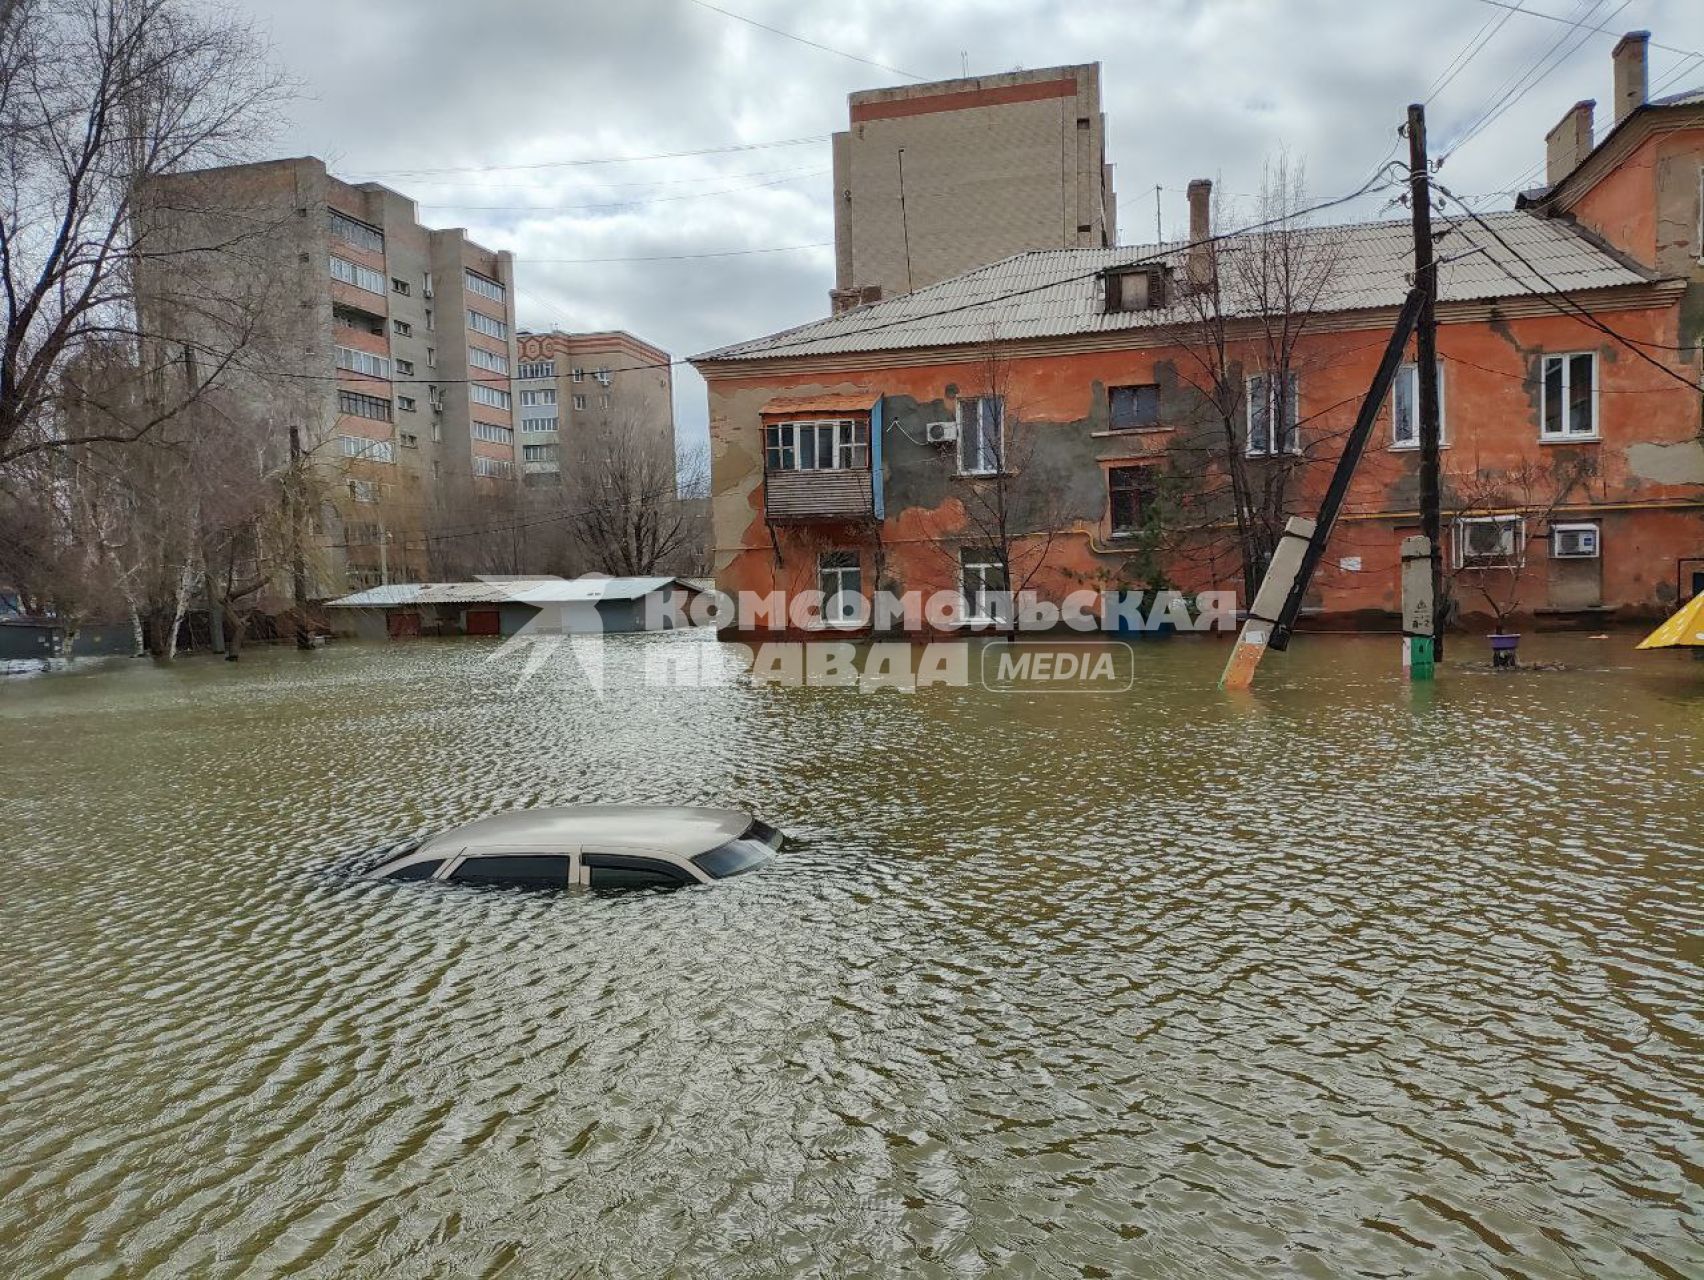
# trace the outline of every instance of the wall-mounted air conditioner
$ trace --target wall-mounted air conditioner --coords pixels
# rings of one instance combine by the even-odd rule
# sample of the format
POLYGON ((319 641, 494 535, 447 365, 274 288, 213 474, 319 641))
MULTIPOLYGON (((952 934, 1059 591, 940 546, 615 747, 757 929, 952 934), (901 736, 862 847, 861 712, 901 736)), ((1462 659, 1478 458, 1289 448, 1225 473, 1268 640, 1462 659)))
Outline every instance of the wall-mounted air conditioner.
POLYGON ((958 425, 956 421, 947 420, 925 423, 925 437, 928 443, 939 445, 951 444, 956 442, 958 438, 958 425))
POLYGON ((1571 558, 1586 559, 1599 557, 1599 528, 1594 524, 1560 524, 1552 527, 1552 555, 1556 558, 1571 558))

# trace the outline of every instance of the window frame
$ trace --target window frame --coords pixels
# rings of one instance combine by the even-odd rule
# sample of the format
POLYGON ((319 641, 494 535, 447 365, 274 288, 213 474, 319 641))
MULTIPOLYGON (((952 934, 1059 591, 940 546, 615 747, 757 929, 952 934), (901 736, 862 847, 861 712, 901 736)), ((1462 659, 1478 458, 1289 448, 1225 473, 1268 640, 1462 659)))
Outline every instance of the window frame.
POLYGON ((385 274, 333 253, 329 255, 329 273, 333 279, 352 287, 383 296, 387 291, 385 274), (339 264, 347 269, 347 275, 338 271, 339 264))
POLYGON ((817 558, 817 586, 823 597, 821 616, 822 626, 830 628, 858 628, 868 619, 862 591, 863 569, 861 555, 854 548, 832 548, 820 551, 817 558), (852 614, 838 613, 831 617, 829 607, 831 601, 839 600, 848 595, 855 597, 859 603, 858 609, 852 614), (828 588, 831 578, 834 585, 833 591, 828 588), (828 564, 831 558, 841 563, 828 564))
POLYGON ((469 364, 488 371, 506 375, 510 372, 507 356, 492 352, 473 344, 469 344, 469 364))
POLYGON ((502 303, 506 302, 506 287, 502 282, 483 275, 470 268, 464 267, 464 284, 468 291, 494 302, 502 303))
POLYGON ((560 423, 559 417, 554 415, 549 417, 522 417, 520 429, 523 434, 559 433, 560 423))
POLYGON ((339 387, 336 392, 338 413, 343 416, 352 416, 374 421, 393 422, 393 406, 390 400, 351 389, 339 387))
POLYGON ((963 623, 975 625, 997 623, 1002 621, 993 610, 972 608, 973 599, 985 607, 989 597, 1006 594, 1010 591, 1009 580, 994 588, 988 585, 988 571, 992 570, 1003 579, 1008 577, 1007 568, 1001 562, 998 549, 984 546, 965 546, 960 548, 960 596, 964 614, 963 623), (972 567, 979 570, 978 585, 973 591, 969 584, 972 567), (972 559, 973 554, 987 559, 972 559))
POLYGON ((511 393, 481 380, 473 379, 468 383, 470 401, 486 407, 494 408, 504 411, 512 411, 512 398, 511 393))
POLYGON ((1166 273, 1162 265, 1142 265, 1108 269, 1105 279, 1104 308, 1108 314, 1135 313, 1164 309, 1167 304, 1166 273), (1125 286, 1126 282, 1137 277, 1146 281, 1141 305, 1127 305, 1125 286))
POLYGON ((765 472, 802 472, 832 470, 869 471, 872 467, 869 419, 843 418, 789 419, 763 425, 763 436, 765 472), (812 464, 808 466, 798 465, 804 454, 801 445, 806 433, 810 435, 812 464), (772 459, 783 455, 792 460, 788 465, 772 466, 772 459), (825 435, 828 463, 821 463, 825 435))
POLYGON ((509 328, 506 322, 490 316, 473 308, 466 308, 467 327, 474 332, 493 339, 507 340, 509 328))
MULTIPOLYGON (((958 428, 956 455, 958 474, 962 476, 996 476, 1002 474, 1005 463, 1005 432, 1006 422, 1002 395, 961 396, 955 403, 955 416, 958 428), (970 434, 967 430, 967 409, 975 414, 976 439, 985 446, 988 438, 990 409, 992 405, 994 442, 992 453, 992 467, 966 467, 965 445, 970 434)), ((982 447, 978 449, 979 456, 985 451, 982 447)))
POLYGON ((585 393, 573 393, 571 397, 571 408, 576 411, 585 411, 587 408, 587 399, 585 393))
POLYGON ((705 882, 698 879, 696 872, 659 856, 635 852, 618 852, 595 849, 582 849, 579 860, 581 870, 580 881, 587 889, 602 891, 627 891, 685 887, 705 882), (667 871, 671 884, 609 885, 595 885, 592 881, 592 872, 597 870, 628 871, 657 875, 653 868, 660 868, 667 871))
POLYGON ((1107 525, 1109 538, 1126 539, 1139 536, 1146 521, 1149 510, 1157 499, 1158 466, 1154 463, 1123 462, 1107 467, 1105 478, 1107 493, 1107 525), (1136 522, 1128 527, 1121 527, 1117 521, 1115 493, 1136 495, 1136 522), (1116 487, 1113 478, 1120 473, 1141 473, 1146 480, 1133 485, 1116 487))
POLYGON ((383 254, 385 247, 383 229, 328 205, 328 229, 335 238, 356 248, 369 252, 383 254))
MULTIPOLYGON (((1400 364, 1389 395, 1391 442, 1388 447, 1393 450, 1406 452, 1418 450, 1420 446, 1418 391, 1420 386, 1418 362, 1410 361, 1400 364), (1409 393, 1413 419, 1413 439, 1405 441, 1398 437, 1398 406, 1400 398, 1399 388, 1406 384, 1410 386, 1409 393)), ((1445 389, 1444 362, 1440 359, 1436 365, 1439 420, 1439 443, 1442 448, 1448 443, 1447 417, 1445 389)))
POLYGON ((1299 376, 1294 370, 1285 370, 1282 375, 1286 385, 1284 403, 1280 410, 1280 435, 1287 435, 1287 448, 1277 448, 1271 428, 1271 413, 1274 403, 1271 387, 1276 375, 1270 372, 1249 375, 1245 380, 1245 456, 1253 458, 1268 457, 1299 456, 1302 452, 1300 439, 1299 376), (1267 416, 1267 442, 1264 448, 1255 448, 1255 412, 1257 403, 1264 406, 1267 416), (1281 420, 1286 409, 1292 418, 1287 425, 1281 420), (1262 389, 1257 397, 1255 385, 1261 383, 1262 389))
POLYGON ((514 431, 512 427, 473 419, 470 425, 470 433, 472 438, 488 443, 513 446, 514 431))
POLYGON ((393 441, 339 433, 338 437, 340 457, 354 461, 390 464, 396 462, 393 441))
POLYGON ((1131 383, 1108 386, 1107 390, 1108 430, 1119 434, 1159 429, 1161 425, 1160 387, 1158 383, 1131 383), (1131 425, 1120 425, 1116 408, 1117 394, 1121 392, 1139 393, 1152 390, 1153 412, 1151 421, 1138 421, 1131 425))
POLYGON ((1597 351, 1568 351, 1564 352, 1545 352, 1539 356, 1539 384, 1540 396, 1538 425, 1540 443, 1581 443, 1601 440, 1601 423, 1599 415, 1599 399, 1601 388, 1601 377, 1597 351), (1590 426, 1588 432, 1574 432, 1570 430, 1573 384, 1573 372, 1575 361, 1582 358, 1590 361, 1591 379, 1590 410, 1590 426), (1559 362, 1562 375, 1560 390, 1562 405, 1562 430, 1554 433, 1548 429, 1550 403, 1549 370, 1553 362, 1559 362))

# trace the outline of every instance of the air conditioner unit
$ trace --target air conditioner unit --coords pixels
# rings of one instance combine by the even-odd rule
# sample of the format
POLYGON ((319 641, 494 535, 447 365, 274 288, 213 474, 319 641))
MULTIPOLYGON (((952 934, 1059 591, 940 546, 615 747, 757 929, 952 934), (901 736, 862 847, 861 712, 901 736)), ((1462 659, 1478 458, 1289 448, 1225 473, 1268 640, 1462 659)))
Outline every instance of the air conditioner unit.
POLYGON ((939 445, 951 444, 957 442, 959 431, 957 421, 946 420, 925 423, 925 436, 928 443, 939 445))
POLYGON ((1552 531, 1552 555, 1556 558, 1599 558, 1599 530, 1596 525, 1584 524, 1556 525, 1552 531))

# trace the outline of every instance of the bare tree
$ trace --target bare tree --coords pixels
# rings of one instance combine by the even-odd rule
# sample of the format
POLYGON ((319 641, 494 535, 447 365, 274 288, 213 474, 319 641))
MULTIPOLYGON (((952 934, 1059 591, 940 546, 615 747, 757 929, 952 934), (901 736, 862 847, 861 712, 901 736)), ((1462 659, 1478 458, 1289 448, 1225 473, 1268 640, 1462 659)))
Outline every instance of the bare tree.
POLYGON ((1300 475, 1326 455, 1334 433, 1306 427, 1299 413, 1299 381, 1305 363, 1300 351, 1339 273, 1341 239, 1328 228, 1307 229, 1294 221, 1306 204, 1304 171, 1282 154, 1265 166, 1255 229, 1233 236, 1221 230, 1215 213, 1210 241, 1191 250, 1190 277, 1179 286, 1189 317, 1179 343, 1186 355, 1185 377, 1200 393, 1213 440, 1199 443, 1215 464, 1203 470, 1202 490, 1178 504, 1198 511, 1197 529, 1210 540, 1228 501, 1246 597, 1251 600, 1290 515, 1300 475))
POLYGON ((645 420, 629 417, 593 431, 573 447, 563 461, 566 519, 588 569, 616 576, 646 576, 664 572, 679 572, 703 559, 704 526, 701 499, 707 485, 707 458, 702 449, 677 458, 670 433, 645 420))
MULTIPOLYGON (((150 402, 148 414, 74 415, 83 434, 70 440, 53 429, 71 419, 55 413, 68 391, 63 373, 92 349, 126 342, 140 377, 158 373, 179 357, 175 340, 150 347, 135 290, 151 265, 163 276, 185 250, 152 235, 140 213, 149 180, 190 166, 227 161, 255 143, 282 88, 250 28, 205 14, 186 0, 0 0, 0 306, 4 321, 0 361, 0 463, 77 443, 120 443, 146 437, 213 386, 249 340, 248 324, 238 322, 228 342, 208 343, 204 324, 202 377, 150 402)), ((268 228, 248 223, 230 233, 233 238, 264 237, 268 228)))

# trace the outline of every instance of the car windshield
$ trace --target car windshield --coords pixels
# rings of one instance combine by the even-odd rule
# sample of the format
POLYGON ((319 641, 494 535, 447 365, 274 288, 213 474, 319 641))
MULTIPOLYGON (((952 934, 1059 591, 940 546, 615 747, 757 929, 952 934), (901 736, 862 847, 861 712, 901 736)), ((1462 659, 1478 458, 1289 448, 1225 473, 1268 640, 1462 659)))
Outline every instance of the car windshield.
POLYGON ((781 846, 783 838, 780 832, 764 823, 753 821, 741 836, 719 847, 692 857, 691 862, 715 879, 726 878, 753 870, 772 859, 776 850, 781 846))

